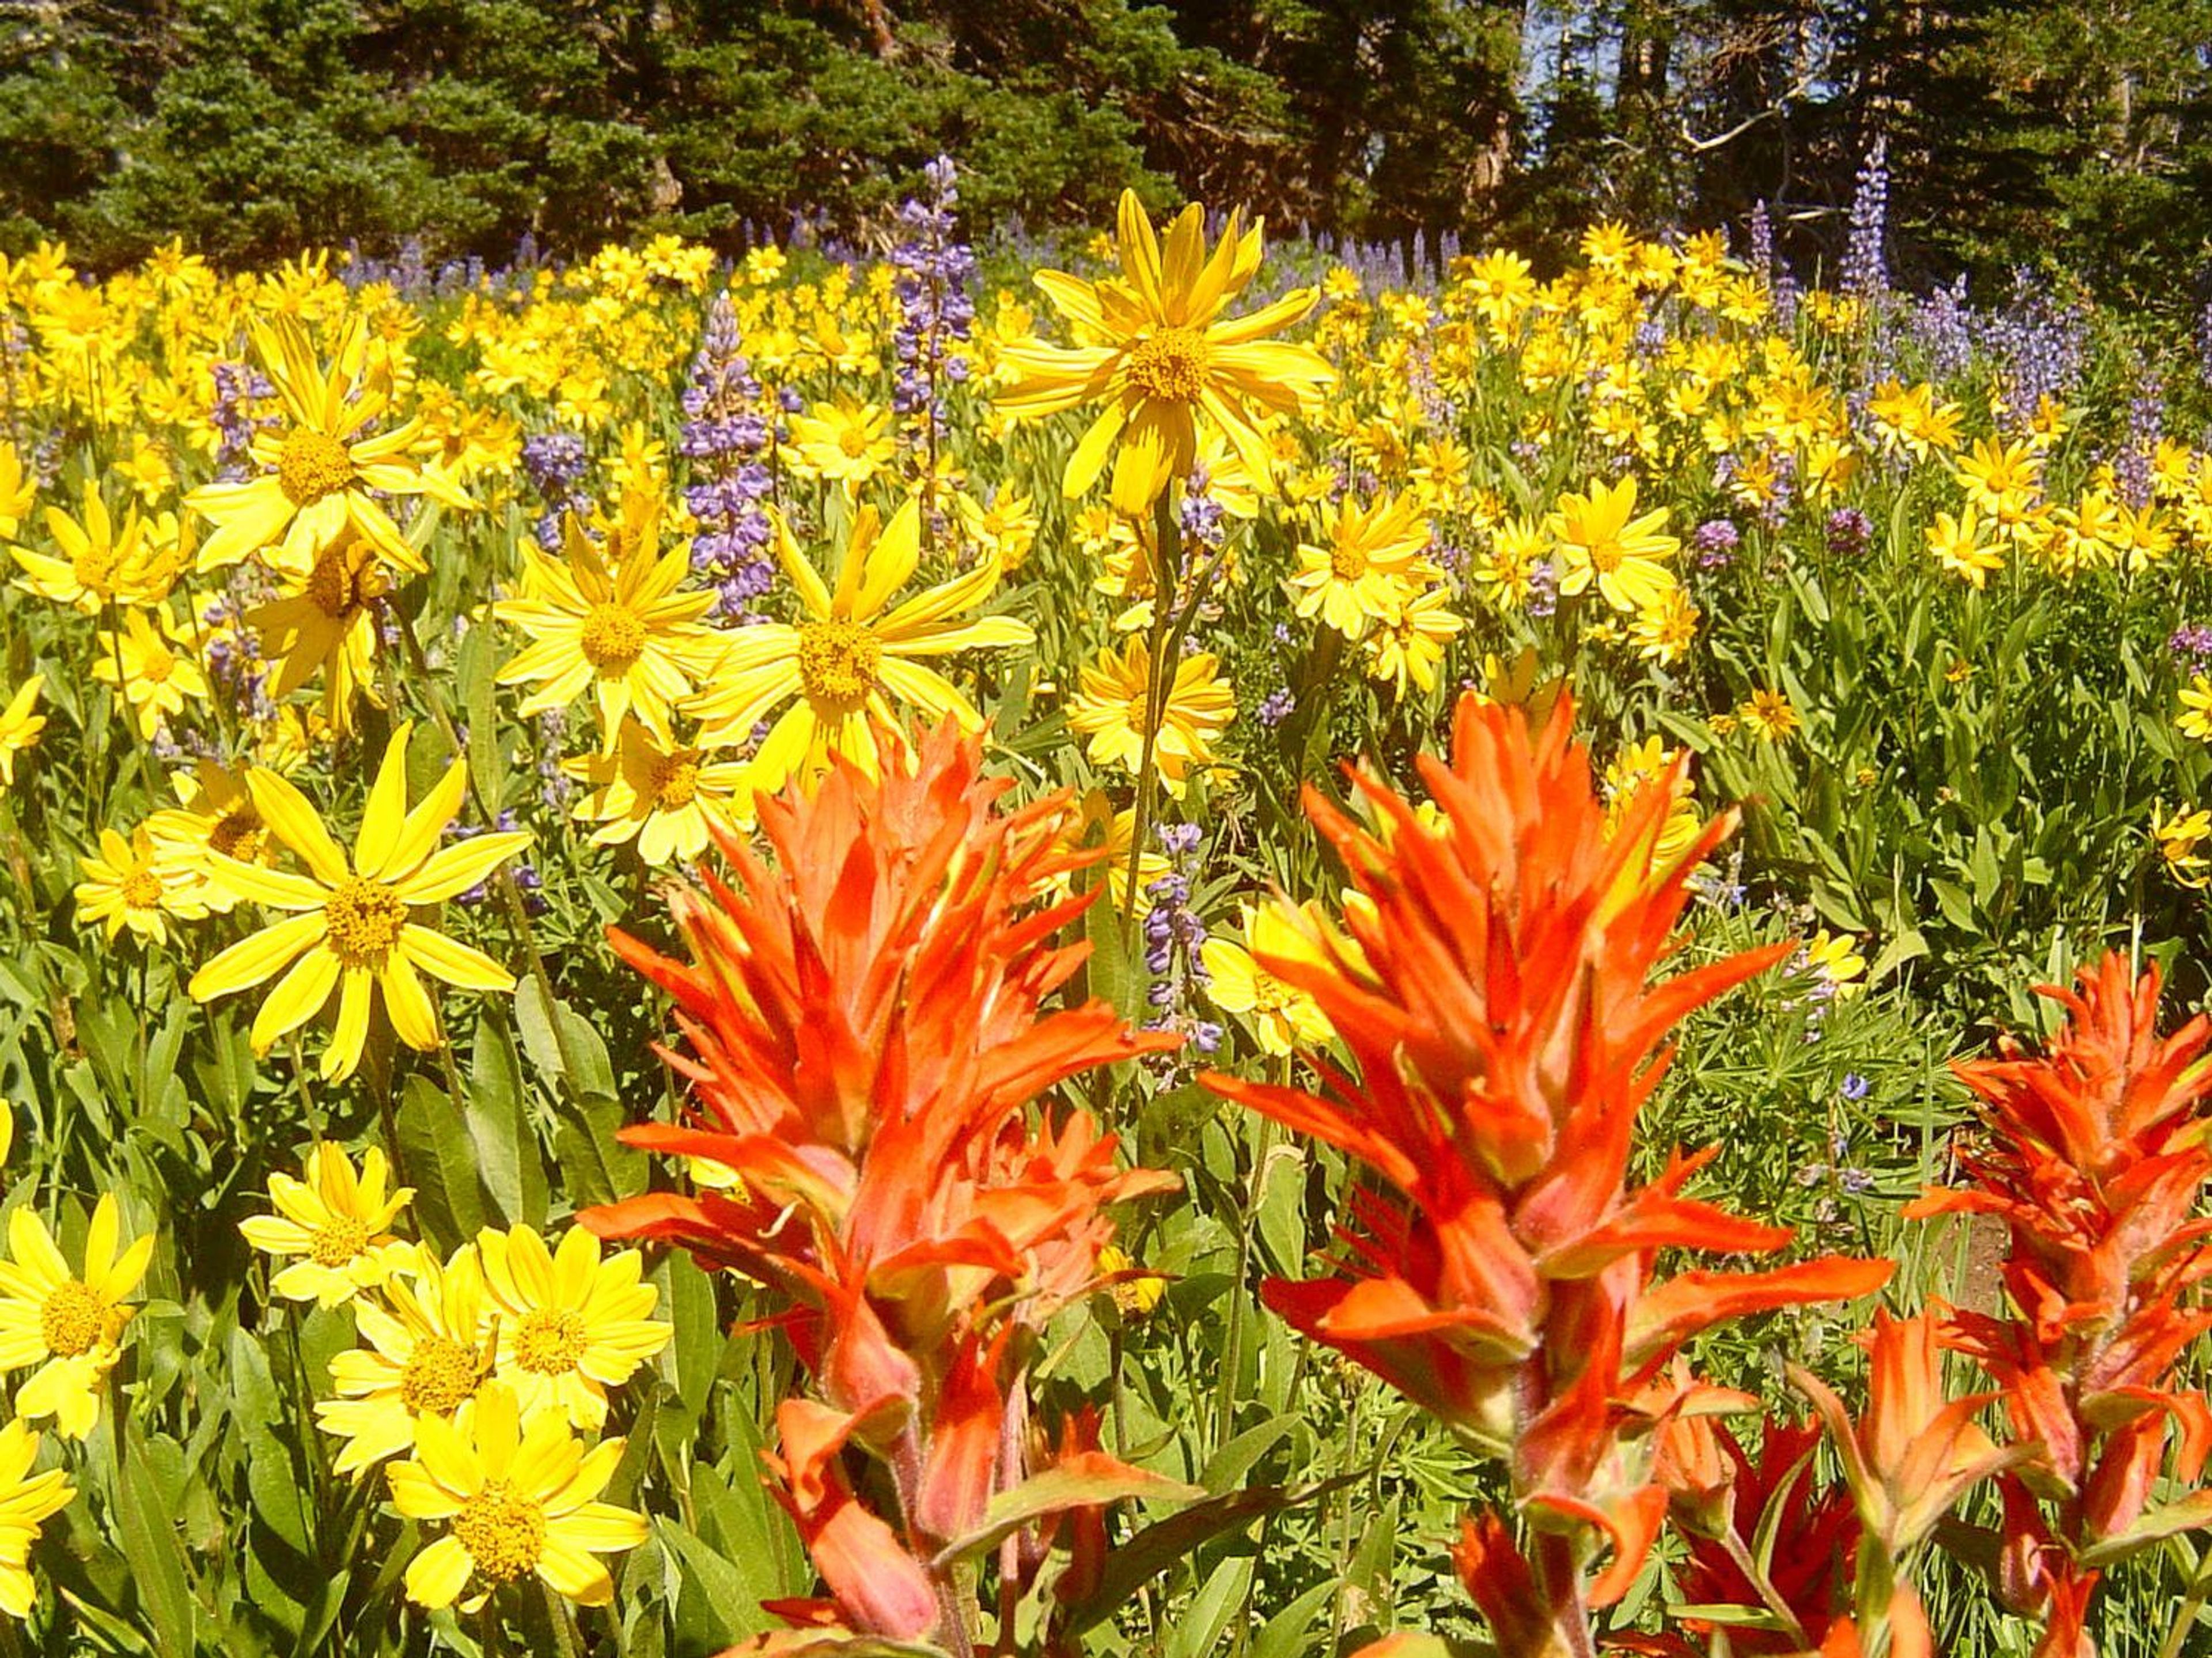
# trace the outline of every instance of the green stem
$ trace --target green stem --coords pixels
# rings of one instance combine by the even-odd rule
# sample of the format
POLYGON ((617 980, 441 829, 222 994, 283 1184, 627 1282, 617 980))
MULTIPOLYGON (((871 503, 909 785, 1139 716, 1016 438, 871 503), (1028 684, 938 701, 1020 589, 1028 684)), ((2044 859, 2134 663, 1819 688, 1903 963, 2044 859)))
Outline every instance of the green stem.
POLYGON ((1172 689, 1173 677, 1168 667, 1172 606, 1177 592, 1182 550, 1179 521, 1174 504, 1175 492, 1171 484, 1154 502, 1152 532, 1154 568, 1152 625, 1149 631, 1145 726, 1133 813, 1126 888, 1127 901, 1121 917, 1123 954, 1127 957, 1133 940, 1135 917, 1141 890, 1141 861, 1151 828, 1152 799, 1157 780, 1157 738, 1172 689))

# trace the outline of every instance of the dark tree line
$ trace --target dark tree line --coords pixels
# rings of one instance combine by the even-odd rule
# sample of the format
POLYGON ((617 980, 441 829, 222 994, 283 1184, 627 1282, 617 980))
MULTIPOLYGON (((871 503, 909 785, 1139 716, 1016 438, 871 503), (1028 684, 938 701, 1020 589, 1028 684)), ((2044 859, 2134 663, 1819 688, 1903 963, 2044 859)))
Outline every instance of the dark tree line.
POLYGON ((2053 260, 2087 273, 2112 299, 2179 313, 2198 305, 2212 228, 2212 0, 0 0, 0 246, 60 234, 88 264, 115 264, 173 234, 227 258, 270 258, 319 241, 504 256, 526 232, 554 252, 651 229, 736 243, 804 210, 850 234, 880 228, 926 160, 942 150, 961 161, 968 208, 979 221, 1096 222, 1121 187, 1252 203, 1281 221, 1373 240, 1449 229, 1559 254, 1592 219, 1616 216, 1640 227, 1741 227, 1762 200, 1796 263, 1835 260, 1858 161, 1876 136, 1889 148, 1893 265, 1912 282, 2053 260))

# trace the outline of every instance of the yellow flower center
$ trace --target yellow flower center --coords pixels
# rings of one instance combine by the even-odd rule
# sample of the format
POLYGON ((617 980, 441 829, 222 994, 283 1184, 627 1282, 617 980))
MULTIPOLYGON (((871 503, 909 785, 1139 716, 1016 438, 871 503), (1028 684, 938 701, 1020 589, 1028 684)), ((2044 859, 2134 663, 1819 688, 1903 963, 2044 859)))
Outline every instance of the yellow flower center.
POLYGON ((398 1392, 404 1406, 416 1413, 449 1414, 475 1394, 483 1373, 476 1352, 448 1337, 433 1335, 418 1339, 402 1372, 398 1392))
POLYGON ((1127 367, 1127 380, 1147 398, 1182 403, 1196 402, 1206 384, 1210 353, 1202 332, 1188 327, 1168 327, 1141 341, 1129 355, 1127 367))
POLYGON ((90 545, 71 561, 72 577, 81 587, 105 595, 112 586, 116 569, 117 560, 112 549, 98 545, 90 545))
POLYGON ((581 1315, 573 1310, 539 1309, 525 1315, 515 1328, 514 1351, 515 1362, 522 1370, 542 1375, 555 1376, 570 1373, 580 1365, 587 1345, 586 1325, 581 1315))
POLYGON ((351 551, 340 546, 327 550, 317 559, 305 588, 306 596, 331 619, 345 619, 354 615, 384 592, 385 583, 373 565, 356 568, 351 551))
POLYGON ((277 462, 279 483, 284 495, 295 506, 305 507, 349 487, 356 477, 354 464, 345 446, 325 433, 302 428, 291 433, 284 441, 277 462))
POLYGON ((490 1480, 475 1495, 468 1498, 453 1521, 453 1533, 480 1573, 495 1582, 514 1582, 533 1572, 544 1552, 547 1527, 541 1505, 511 1491, 506 1480, 490 1480))
POLYGON ((397 941, 408 917, 408 906, 391 887, 358 877, 348 877, 325 900, 326 945, 345 968, 362 968, 380 964, 397 941))
POLYGON ((255 808, 250 803, 241 802, 227 810, 209 831, 209 847, 214 852, 246 863, 258 859, 266 839, 264 827, 255 808))
POLYGON ((848 622, 830 621, 806 623, 799 629, 799 667, 804 691, 811 702, 840 713, 857 710, 876 683, 882 656, 881 644, 866 628, 848 622))
POLYGON ((173 676, 176 664, 174 653, 164 646, 155 644, 147 649, 141 667, 141 677, 150 683, 158 684, 164 683, 173 676))
POLYGON ((652 782, 654 804, 659 809, 677 810, 691 803, 697 793, 701 762, 699 750, 688 749, 676 751, 656 761, 652 782))
POLYGON ((1370 563, 1365 550, 1354 540, 1340 537, 1334 544, 1331 557, 1331 568, 1334 577, 1346 581, 1356 581, 1366 574, 1370 563))
POLYGON ((1620 568, 1626 556, 1624 550, 1617 540, 1608 537, 1595 542, 1589 549, 1589 557, 1594 568, 1601 574, 1611 574, 1620 568))
POLYGON ((641 657, 649 634, 645 623, 629 610, 617 604, 604 603, 594 605, 586 616, 580 630, 579 645, 583 656, 600 672, 611 675, 625 673, 641 657))
POLYGON ((850 459, 858 459, 865 453, 868 446, 868 436, 865 429, 856 424, 845 427, 839 435, 838 446, 844 456, 850 459))
POLYGON ((48 1351, 60 1357, 80 1357, 97 1345, 106 1328, 106 1308, 99 1295, 82 1281, 69 1280, 55 1287, 46 1297, 40 1308, 40 1333, 48 1351))
POLYGON ((336 1216, 312 1235, 310 1254, 314 1264, 329 1269, 346 1266, 364 1252, 371 1233, 368 1224, 358 1218, 336 1216))
POLYGON ((163 891, 163 884, 160 876, 152 870, 142 868, 132 872, 125 878, 120 887, 121 896, 127 908, 142 910, 153 910, 160 908, 163 891))

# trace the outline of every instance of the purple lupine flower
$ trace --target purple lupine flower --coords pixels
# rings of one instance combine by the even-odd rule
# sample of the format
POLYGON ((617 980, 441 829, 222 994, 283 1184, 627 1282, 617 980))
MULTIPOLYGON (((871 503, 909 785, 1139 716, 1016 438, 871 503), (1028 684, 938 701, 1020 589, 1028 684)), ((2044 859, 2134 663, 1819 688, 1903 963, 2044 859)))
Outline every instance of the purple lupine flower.
POLYGON ((2130 403, 2123 445, 2112 462, 2119 497, 2130 508, 2140 510, 2149 504, 2153 491, 2153 464, 2165 414, 2162 381, 2155 373, 2146 371, 2140 379, 2130 403))
POLYGON ((1547 617, 1557 612, 1559 575, 1553 560, 1547 556, 1537 558, 1532 564, 1528 573, 1526 607, 1531 616, 1547 617))
POLYGON ((1849 216, 1849 234, 1841 278, 1842 293, 1871 306, 1887 293, 1885 248, 1888 182, 1886 136, 1877 136, 1869 149, 1856 176, 1856 185, 1849 216))
POLYGON ((684 503, 698 525, 690 555, 692 568, 716 587, 718 614, 738 623, 757 619, 753 603, 772 586, 775 565, 769 550, 771 526, 763 504, 773 491, 774 477, 760 459, 773 435, 761 410, 762 389, 740 349, 742 337, 729 295, 724 290, 712 301, 682 402, 685 417, 678 451, 690 464, 684 503))
POLYGON ((1211 550, 1220 547, 1227 537, 1222 505, 1209 495, 1210 473, 1203 462, 1197 462, 1187 480, 1180 507, 1180 519, 1182 540, 1187 548, 1200 547, 1211 550))
POLYGON ((1840 507, 1830 512, 1826 523, 1826 540, 1828 551, 1839 556, 1855 557, 1863 554, 1871 544, 1872 522, 1865 513, 1856 507, 1840 507))
POLYGON ((1970 364, 1973 349, 1972 314, 1967 301, 1967 277, 1962 275, 1950 287, 1937 287, 1931 294, 1915 302, 1910 315, 1910 333, 1912 343, 1924 354, 1929 377, 1940 380, 1960 374, 1970 364))
POLYGON ((1863 1100, 1870 1091, 1870 1082, 1864 1076, 1856 1072, 1846 1072, 1840 1084, 1840 1094, 1843 1100, 1854 1102, 1863 1100))
POLYGON ((1774 246, 1771 222, 1767 202, 1762 198, 1753 204, 1748 222, 1747 262, 1752 275, 1771 288, 1776 277, 1774 246))
MULTIPOLYGON (((1208 934, 1205 924, 1190 905, 1190 865, 1203 840, 1203 829, 1198 823, 1158 825, 1158 839, 1173 867, 1144 889, 1151 902, 1143 921, 1146 965, 1153 976, 1146 998, 1153 1012, 1145 1022, 1145 1029, 1177 1030, 1200 1054, 1213 1053, 1222 1036, 1219 1024, 1199 1018, 1191 1004, 1211 983, 1201 954, 1208 934)), ((1174 1060, 1164 1057, 1153 1062, 1157 1068, 1172 1070, 1174 1060)))
POLYGON ((1740 533, 1733 522, 1723 518, 1703 522, 1692 532, 1691 542, 1698 568, 1709 570, 1723 569, 1731 563, 1741 540, 1740 533))
POLYGON ((562 751, 567 726, 567 715, 560 709, 548 709, 537 716, 538 744, 536 768, 540 780, 539 795, 545 806, 557 813, 564 811, 573 792, 573 785, 562 765, 562 751))
POLYGON ((2080 384, 2087 355, 2087 317, 2080 306, 2059 300, 2033 272, 2023 267, 2014 270, 2012 293, 2004 308, 1979 316, 1977 342, 1995 359, 2004 396, 2000 424, 2010 434, 2021 433, 2045 397, 2063 402, 2080 384))
POLYGON ((1271 730, 1279 726, 1295 712, 1297 700, 1288 688, 1281 688, 1273 691, 1262 700, 1255 711, 1255 716, 1263 728, 1271 730))
POLYGON ((969 370, 962 346, 970 337, 975 309, 969 288, 976 268, 973 249, 958 238, 954 210, 958 203, 956 168, 949 157, 939 156, 923 169, 927 197, 904 201, 898 217, 908 235, 890 253, 900 320, 892 338, 897 366, 893 402, 896 413, 916 416, 924 441, 932 446, 943 433, 945 386, 963 382, 969 370))
POLYGON ((214 459, 218 480, 236 481, 246 476, 252 440, 259 430, 276 423, 273 416, 257 420, 249 412, 252 403, 275 395, 276 386, 263 374, 245 363, 218 361, 212 366, 213 396, 209 416, 219 438, 214 459))
POLYGON ((578 501, 578 488, 587 465, 586 443, 580 434, 556 430, 530 434, 524 438, 520 453, 524 469, 545 506, 534 525, 534 537, 541 548, 550 552, 560 547, 562 519, 578 501))

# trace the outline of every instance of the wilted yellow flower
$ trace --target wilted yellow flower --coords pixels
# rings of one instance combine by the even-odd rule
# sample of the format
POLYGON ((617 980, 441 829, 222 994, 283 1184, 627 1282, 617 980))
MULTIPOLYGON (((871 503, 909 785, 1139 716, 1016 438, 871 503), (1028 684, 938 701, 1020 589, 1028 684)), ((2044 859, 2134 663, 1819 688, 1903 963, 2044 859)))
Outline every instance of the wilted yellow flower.
POLYGON ((1805 967, 1840 998, 1857 993, 1864 987, 1856 982, 1866 971, 1867 964, 1850 934, 1833 935, 1821 928, 1802 942, 1805 967))
POLYGON ((2154 809, 2150 834, 2169 874, 2182 885, 2201 890, 2212 881, 2212 863, 2197 848, 2212 835, 2212 811, 2181 807, 2169 816, 2161 806, 2154 809))
POLYGON ((349 733, 356 693, 377 701, 373 668, 380 641, 375 604, 391 584, 371 543, 343 531, 336 540, 319 552, 305 578, 287 577, 285 594, 246 610, 243 620, 259 633, 262 654, 271 664, 268 695, 279 702, 306 685, 319 671, 325 674, 324 715, 335 733, 349 733))

